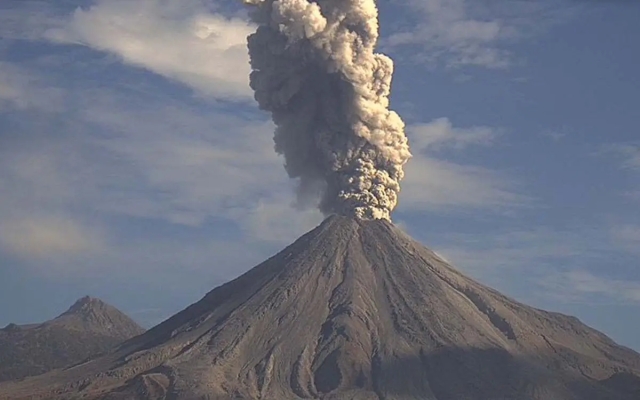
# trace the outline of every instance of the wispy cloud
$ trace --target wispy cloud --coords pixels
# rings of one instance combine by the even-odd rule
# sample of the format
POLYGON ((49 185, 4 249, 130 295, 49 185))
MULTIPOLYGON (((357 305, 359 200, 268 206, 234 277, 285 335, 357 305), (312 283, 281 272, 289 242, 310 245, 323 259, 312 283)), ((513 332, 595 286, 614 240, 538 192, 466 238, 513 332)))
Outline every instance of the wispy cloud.
POLYGON ((100 231, 81 224, 68 217, 59 217, 45 216, 41 218, 31 216, 13 221, 3 221, 0 231, 0 245, 6 251, 28 259, 35 258, 43 260, 59 257, 72 257, 78 255, 96 254, 104 250, 106 244, 100 231))
POLYGON ((545 277, 538 282, 549 290, 548 294, 561 301, 569 303, 603 303, 601 302, 632 303, 636 304, 640 303, 640 282, 617 279, 613 279, 603 276, 599 276, 584 270, 573 270, 565 272, 551 274, 545 277))
POLYGON ((640 170, 640 145, 633 143, 615 143, 602 146, 600 153, 613 155, 619 161, 621 166, 626 169, 636 170, 640 170))
POLYGON ((0 111, 10 108, 20 110, 35 108, 41 111, 54 111, 59 110, 59 106, 64 100, 62 91, 43 82, 27 70, 12 64, 4 62, 0 59, 0 111))
MULTIPOLYGON (((282 162, 272 149, 271 138, 271 124, 261 121, 249 121, 213 110, 203 115, 164 98, 154 102, 148 99, 143 100, 132 110, 128 105, 127 96, 115 93, 91 91, 92 103, 85 108, 52 117, 52 122, 64 116, 73 118, 74 124, 55 137, 47 138, 52 132, 31 132, 30 141, 37 135, 41 146, 27 146, 10 156, 14 162, 6 169, 14 171, 14 189, 31 187, 44 197, 55 181, 61 189, 52 192, 66 192, 76 199, 81 199, 104 211, 147 217, 167 219, 173 222, 198 225, 208 217, 225 211, 249 207, 252 202, 278 189, 287 190, 288 181, 282 167, 282 162)), ((28 123, 23 129, 33 129, 28 123)))
POLYGON ((475 234, 455 234, 446 236, 437 248, 457 265, 467 270, 479 273, 506 270, 516 270, 535 265, 539 268, 543 266, 564 265, 569 265, 572 259, 576 260, 599 256, 610 249, 603 238, 607 238, 597 230, 582 227, 579 231, 563 231, 547 227, 537 227, 529 229, 508 230, 503 232, 495 232, 481 235, 475 234))
POLYGON ((10 4, 6 2, 2 4, 2 12, 0 12, 0 36, 7 40, 41 40, 45 32, 50 29, 62 26, 62 16, 79 5, 79 0, 58 0, 54 2, 39 0, 22 0, 18 4, 14 3, 10 4))
POLYGON ((249 215, 245 216, 243 226, 251 234, 254 239, 275 244, 280 246, 284 246, 289 244, 299 237, 301 233, 308 231, 316 226, 322 221, 323 217, 319 211, 315 209, 296 210, 293 206, 293 202, 291 196, 280 194, 276 194, 259 202, 256 207, 249 211, 249 215))
POLYGON ((434 247, 456 266, 466 271, 472 276, 510 292, 509 287, 517 286, 519 295, 532 301, 546 302, 549 297, 560 302, 590 304, 600 303, 617 304, 640 301, 640 281, 633 279, 633 273, 628 280, 618 279, 624 268, 619 266, 617 270, 609 270, 609 265, 620 265, 637 258, 637 251, 632 242, 640 243, 640 232, 633 227, 612 227, 608 230, 598 226, 576 226, 569 230, 556 228, 552 226, 539 226, 528 229, 517 229, 469 234, 443 234, 435 237, 434 247))
POLYGON ((570 130, 566 127, 562 127, 558 128, 542 130, 540 134, 544 137, 551 139, 554 142, 558 142, 564 139, 570 134, 570 130))
POLYGON ((512 189, 515 185, 512 178, 498 172, 483 167, 462 165, 425 156, 415 156, 407 165, 405 178, 402 185, 402 196, 400 202, 401 208, 415 211, 456 210, 473 208, 500 209, 526 204, 529 200, 512 189))
POLYGON ((123 0, 107 1, 101 0, 85 9, 78 9, 60 26, 44 32, 43 36, 58 43, 78 44, 117 55, 123 62, 140 67, 185 84, 197 91, 215 98, 236 99, 250 99, 253 95, 248 85, 249 69, 246 38, 254 29, 247 21, 237 18, 230 18, 211 11, 204 3, 195 0, 177 1, 143 0, 139 1, 123 0))
MULTIPOLYGON (((271 148, 271 124, 260 121, 249 121, 214 111, 204 115, 176 104, 167 107, 165 103, 150 107, 142 106, 131 112, 124 108, 102 108, 85 111, 82 116, 92 124, 111 133, 105 138, 96 138, 91 143, 108 158, 121 160, 119 170, 125 166, 133 175, 120 170, 117 182, 111 182, 111 190, 120 199, 108 208, 116 212, 130 212, 139 216, 167 218, 173 222, 198 225, 210 216, 229 212, 234 209, 244 209, 277 188, 286 190, 287 180, 282 171, 282 162, 271 148)), ((108 177, 112 167, 105 165, 101 175, 108 177)))
POLYGON ((411 125, 407 128, 408 134, 411 138, 411 148, 418 151, 433 151, 445 148, 462 149, 472 145, 489 145, 493 143, 499 135, 500 131, 494 128, 483 126, 479 126, 467 128, 462 128, 454 127, 451 121, 447 118, 439 118, 428 123, 424 123, 411 125))
POLYGON ((451 210, 485 208, 496 209, 526 204, 529 200, 524 196, 517 193, 515 180, 505 174, 481 166, 461 164, 442 156, 442 150, 463 150, 470 146, 488 146, 494 143, 497 137, 501 134, 501 130, 484 126, 465 128, 457 128, 446 118, 440 118, 431 122, 408 126, 407 131, 414 156, 406 166, 406 174, 402 186, 400 205, 403 210, 425 211, 434 210, 451 210))
POLYGON ((391 48, 407 46, 416 46, 422 49, 418 54, 423 60, 433 64, 443 64, 451 69, 463 66, 478 66, 495 69, 503 69, 509 67, 514 61, 514 56, 507 46, 542 29, 561 14, 556 1, 544 1, 540 2, 520 1, 502 2, 459 0, 410 0, 405 3, 411 10, 414 21, 409 22, 406 29, 400 29, 385 39, 384 45, 391 48))
POLYGON ((603 145, 595 152, 595 156, 605 156, 613 160, 618 165, 621 170, 629 173, 635 178, 635 182, 631 183, 631 187, 622 191, 622 195, 628 199, 635 200, 640 200, 640 190, 637 189, 640 187, 640 163, 640 144, 637 142, 627 142, 625 143, 611 143, 603 145))
POLYGON ((425 50, 423 54, 429 61, 434 62, 444 58, 447 66, 452 67, 463 65, 479 65, 492 68, 503 68, 508 66, 510 62, 508 53, 496 46, 498 42, 508 38, 509 32, 503 21, 497 20, 481 20, 470 15, 469 6, 465 0, 429 0, 425 1, 410 1, 409 5, 421 14, 422 19, 416 28, 409 31, 398 32, 393 34, 387 39, 385 44, 389 46, 414 45, 420 45, 425 50))
MULTIPOLYGON (((74 270, 84 265, 85 271, 93 273, 110 261, 114 266, 131 264, 159 268, 168 263, 167 251, 177 246, 190 252, 170 250, 183 255, 182 264, 206 265, 212 257, 217 258, 221 276, 228 278, 237 273, 232 269, 225 270, 223 258, 232 264, 234 245, 251 246, 263 252, 293 239, 319 221, 318 213, 296 210, 291 206, 293 191, 282 165, 282 161, 273 150, 272 124, 251 114, 239 116, 211 105, 188 105, 160 92, 100 88, 87 81, 72 87, 56 87, 46 73, 31 76, 59 91, 66 100, 58 109, 45 111, 24 99, 30 96, 28 91, 15 91, 15 100, 24 104, 24 108, 7 110, 2 114, 10 129, 3 133, 0 149, 0 217, 3 221, 2 242, 4 250, 25 259, 30 259, 38 269, 44 263, 74 270), (147 220, 182 226, 195 232, 212 229, 208 220, 222 219, 242 230, 242 237, 231 237, 215 244, 210 240, 177 241, 170 247, 161 240, 133 238, 123 242, 118 236, 130 234, 119 229, 119 222, 123 217, 132 222, 147 220), (101 249, 100 262, 88 262, 84 255, 101 249), (96 220, 105 228, 99 235, 89 228, 96 220), (144 248, 154 248, 158 256, 150 260, 144 248), (68 262, 71 256, 78 262, 68 262), (113 254, 122 255, 117 261, 113 254)), ((237 251, 248 255, 246 249, 237 251)))
POLYGON ((616 225, 612 227, 610 231, 611 237, 614 243, 623 249, 640 255, 640 225, 625 224, 623 225, 616 225))

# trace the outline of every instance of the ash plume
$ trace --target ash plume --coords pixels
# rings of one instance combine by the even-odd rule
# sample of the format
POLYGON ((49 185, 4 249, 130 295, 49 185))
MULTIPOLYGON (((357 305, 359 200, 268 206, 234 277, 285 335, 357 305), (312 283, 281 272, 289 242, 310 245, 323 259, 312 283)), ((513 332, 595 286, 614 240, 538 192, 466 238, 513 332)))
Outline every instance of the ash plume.
POLYGON ((323 213, 353 216, 362 219, 390 219, 390 214, 397 204, 404 165, 411 156, 402 120, 397 113, 388 109, 393 67, 391 58, 374 52, 378 37, 378 12, 374 0, 244 0, 245 4, 253 6, 251 16, 259 28, 247 39, 252 69, 250 83, 260 108, 270 112, 276 127, 274 138, 276 151, 285 156, 285 168, 290 178, 299 178, 298 199, 320 198, 318 206, 323 213))

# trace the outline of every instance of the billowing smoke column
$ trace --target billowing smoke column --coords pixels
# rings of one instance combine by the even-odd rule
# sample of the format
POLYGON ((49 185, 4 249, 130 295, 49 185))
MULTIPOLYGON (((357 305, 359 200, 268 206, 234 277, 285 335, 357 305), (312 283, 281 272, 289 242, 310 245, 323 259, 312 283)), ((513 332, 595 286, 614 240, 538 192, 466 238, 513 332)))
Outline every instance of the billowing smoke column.
POLYGON ((285 167, 290 177, 299 178, 298 199, 320 198, 319 207, 323 213, 349 215, 364 219, 388 219, 398 200, 399 183, 403 176, 403 166, 411 156, 404 130, 404 124, 398 114, 388 109, 393 63, 389 57, 374 52, 378 37, 378 13, 374 0, 319 0, 312 2, 305 0, 244 0, 245 4, 253 5, 252 18, 258 25, 258 30, 247 39, 252 69, 250 83, 261 109, 271 112, 276 128, 274 140, 276 151, 285 156, 285 167))

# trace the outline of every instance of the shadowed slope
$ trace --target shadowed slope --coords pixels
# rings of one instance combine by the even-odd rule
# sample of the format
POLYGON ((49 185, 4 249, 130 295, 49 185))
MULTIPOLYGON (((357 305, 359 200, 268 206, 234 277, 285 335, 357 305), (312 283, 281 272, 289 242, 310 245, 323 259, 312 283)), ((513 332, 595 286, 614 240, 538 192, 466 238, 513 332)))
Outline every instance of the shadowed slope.
POLYGON ((275 256, 235 280, 211 291, 201 300, 148 332, 125 343, 118 351, 91 362, 31 380, 26 384, 0 386, 0 392, 15 398, 54 398, 53 390, 66 400, 75 394, 104 399, 297 399, 331 399, 534 400, 632 400, 640 368, 640 355, 611 341, 604 335, 580 323, 576 318, 534 309, 520 304, 466 277, 386 221, 364 221, 334 216, 275 256))
POLYGON ((26 376, 42 374, 52 369, 69 366, 105 352, 126 340, 145 331, 132 320, 115 308, 99 300, 87 296, 77 301, 67 311, 56 318, 41 324, 23 325, 11 324, 0 330, 0 380, 20 379, 26 376))

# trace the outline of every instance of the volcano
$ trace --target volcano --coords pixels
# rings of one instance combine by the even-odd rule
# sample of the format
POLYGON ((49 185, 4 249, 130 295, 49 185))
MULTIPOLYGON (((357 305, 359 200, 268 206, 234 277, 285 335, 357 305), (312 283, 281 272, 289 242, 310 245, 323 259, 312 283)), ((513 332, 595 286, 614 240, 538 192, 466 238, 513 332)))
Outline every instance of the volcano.
POLYGON ((201 300, 148 331, 128 341, 114 351, 98 359, 16 383, 0 385, 0 397, 15 399, 276 399, 397 400, 402 399, 463 400, 637 400, 640 395, 640 355, 571 317, 526 306, 466 277, 436 255, 385 220, 368 221, 334 215, 276 255, 236 279, 212 290, 201 300))

